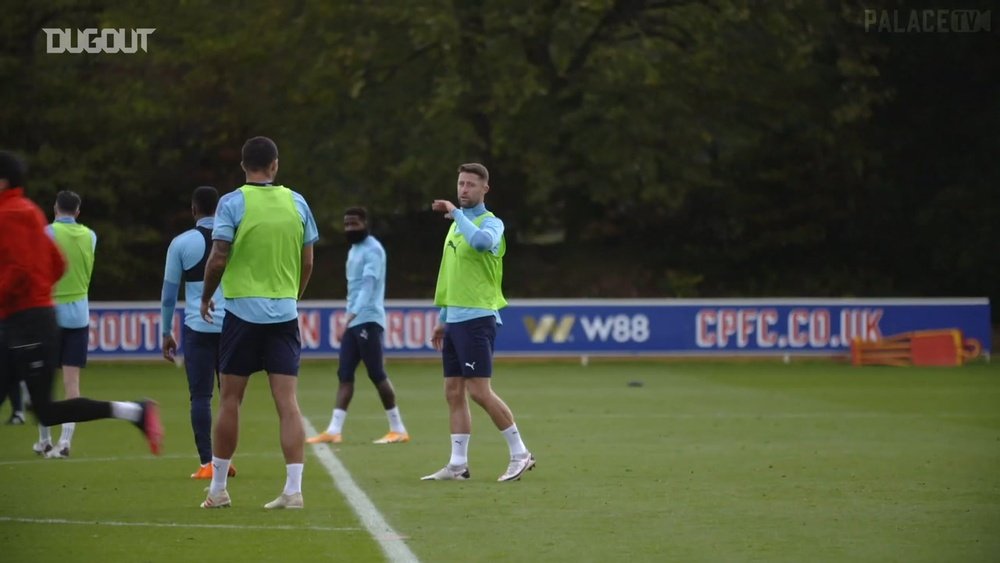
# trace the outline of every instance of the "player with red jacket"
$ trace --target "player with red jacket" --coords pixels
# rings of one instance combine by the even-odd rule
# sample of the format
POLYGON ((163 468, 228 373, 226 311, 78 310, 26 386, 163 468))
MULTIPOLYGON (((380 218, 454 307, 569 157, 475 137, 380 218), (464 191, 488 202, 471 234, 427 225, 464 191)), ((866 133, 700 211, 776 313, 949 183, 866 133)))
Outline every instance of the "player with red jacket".
POLYGON ((48 426, 69 422, 81 422, 99 419, 116 418, 131 421, 143 432, 153 453, 159 455, 163 433, 156 403, 150 400, 138 402, 98 401, 81 397, 62 401, 52 401, 52 387, 58 360, 58 335, 52 294, 53 288, 65 272, 66 262, 55 243, 45 232, 46 220, 40 208, 24 195, 26 167, 23 161, 12 153, 0 150, 0 389, 6 389, 11 378, 24 380, 28 388, 32 406, 41 424, 48 426))

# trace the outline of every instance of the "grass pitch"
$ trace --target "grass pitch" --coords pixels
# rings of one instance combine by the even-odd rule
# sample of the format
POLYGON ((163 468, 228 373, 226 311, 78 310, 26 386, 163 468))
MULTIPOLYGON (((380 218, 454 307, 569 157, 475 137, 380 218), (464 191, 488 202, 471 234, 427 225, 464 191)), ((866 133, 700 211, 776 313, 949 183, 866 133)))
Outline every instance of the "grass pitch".
MULTIPOLYGON (((421 561, 995 561, 1000 559, 1000 367, 980 364, 957 369, 854 368, 826 363, 608 363, 592 360, 587 368, 563 362, 499 363, 493 385, 511 407, 539 466, 518 483, 496 483, 507 462, 506 444, 482 411, 475 409, 469 461, 473 479, 466 482, 420 482, 419 477, 443 466, 450 450, 439 364, 392 362, 388 366, 412 442, 381 447, 370 443, 388 429, 376 395, 361 369, 343 443, 332 450, 401 538, 372 537, 309 447, 304 482, 306 510, 267 512, 261 506, 279 493, 285 479, 273 406, 264 375, 253 376, 243 409, 236 478, 230 481, 233 509, 209 511, 198 508, 206 483, 187 477, 197 468, 184 372, 167 364, 93 364, 83 374, 83 394, 96 398, 126 400, 148 395, 160 401, 168 436, 163 458, 151 457, 135 427, 117 420, 78 424, 70 460, 39 460, 29 448, 38 435, 33 427, 0 427, 0 541, 4 561, 384 561, 378 541, 404 542, 421 561)), ((335 362, 305 363, 300 382, 300 405, 312 425, 321 430, 328 423, 336 387, 335 362)))

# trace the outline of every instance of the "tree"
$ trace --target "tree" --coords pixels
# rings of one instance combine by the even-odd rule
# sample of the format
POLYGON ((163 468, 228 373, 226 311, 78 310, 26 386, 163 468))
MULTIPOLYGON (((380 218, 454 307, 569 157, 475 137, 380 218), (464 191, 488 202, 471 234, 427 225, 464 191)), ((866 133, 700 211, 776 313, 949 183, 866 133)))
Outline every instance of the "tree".
POLYGON ((989 294, 999 296, 997 259, 990 243, 1000 213, 990 193, 996 182, 997 61, 982 56, 983 36, 920 36, 864 32, 864 10, 852 2, 761 2, 741 0, 470 0, 256 3, 50 1, 21 3, 5 21, 0 70, 10 78, 0 96, 4 139, 29 155, 34 168, 32 191, 46 207, 57 189, 74 188, 84 194, 84 217, 102 236, 94 293, 97 298, 154 297, 167 240, 190 223, 186 202, 193 187, 209 183, 227 191, 240 185, 239 146, 250 135, 274 137, 281 151, 281 181, 307 195, 322 229, 316 296, 341 296, 343 246, 335 236, 344 206, 368 205, 393 258, 392 297, 427 297, 433 284, 437 249, 447 224, 427 211, 430 200, 453 194, 456 164, 481 160, 492 172, 490 204, 505 220, 512 253, 507 291, 518 296, 989 294), (155 27, 147 53, 132 55, 45 55, 42 27, 155 27))

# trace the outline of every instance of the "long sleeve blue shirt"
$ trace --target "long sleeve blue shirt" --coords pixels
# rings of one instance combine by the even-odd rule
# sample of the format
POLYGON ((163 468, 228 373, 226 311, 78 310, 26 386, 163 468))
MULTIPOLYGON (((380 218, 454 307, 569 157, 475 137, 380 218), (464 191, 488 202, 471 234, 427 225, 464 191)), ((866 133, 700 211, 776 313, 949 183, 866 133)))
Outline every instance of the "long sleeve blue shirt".
POLYGON ((352 245, 347 257, 346 272, 348 294, 347 301, 347 312, 357 315, 348 326, 355 326, 369 322, 374 322, 385 328, 386 318, 384 299, 386 280, 386 253, 380 242, 374 237, 370 235, 362 241, 352 245))
MULTIPOLYGON (((174 238, 168 248, 164 271, 164 279, 161 294, 161 334, 171 334, 174 314, 180 284, 183 280, 183 272, 199 264, 206 252, 204 236, 197 229, 191 229, 174 238)), ((204 281, 184 282, 185 294, 184 325, 193 330, 206 333, 221 333, 225 305, 221 284, 213 295, 216 309, 213 314, 214 324, 207 323, 200 317, 200 305, 204 281)), ((210 229, 214 226, 214 217, 207 217, 198 220, 195 226, 210 229)))
MULTIPOLYGON (((480 252, 491 252, 498 255, 501 240, 504 232, 504 223, 497 217, 486 217, 478 228, 472 221, 487 212, 484 202, 474 207, 457 209, 452 215, 456 225, 456 229, 461 233, 471 247, 480 252)), ((456 323, 489 316, 494 316, 498 324, 503 324, 498 310, 449 306, 441 309, 439 320, 443 323, 456 323)))

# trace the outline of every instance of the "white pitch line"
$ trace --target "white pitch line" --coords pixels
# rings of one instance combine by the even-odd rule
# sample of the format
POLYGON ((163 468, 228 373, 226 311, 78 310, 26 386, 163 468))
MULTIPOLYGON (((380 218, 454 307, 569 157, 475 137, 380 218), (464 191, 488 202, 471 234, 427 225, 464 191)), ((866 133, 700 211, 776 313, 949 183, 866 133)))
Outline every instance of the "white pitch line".
MULTIPOLYGON (((196 456, 188 454, 182 454, 156 456, 149 454, 144 455, 130 456, 94 457, 76 457, 56 459, 55 460, 37 456, 31 459, 0 461, 0 466, 5 465, 19 465, 24 464, 47 463, 63 464, 72 463, 111 462, 142 460, 185 459, 197 460, 196 456)), ((266 457, 277 458, 281 456, 280 452, 273 453, 240 453, 237 457, 266 457)))
POLYGON ((289 525, 247 525, 225 524, 198 524, 163 522, 138 522, 73 520, 54 518, 50 519, 11 517, 0 516, 0 522, 6 522, 40 524, 94 525, 101 526, 126 527, 192 528, 250 530, 311 531, 341 531, 345 532, 362 531, 362 528, 352 527, 293 526, 289 525))
POLYGON ((172 459, 191 458, 191 455, 176 455, 164 456, 142 455, 140 456, 126 456, 98 457, 90 458, 86 457, 70 458, 63 458, 54 460, 38 456, 32 459, 4 461, 0 461, 0 465, 17 465, 24 464, 45 463, 56 464, 102 462, 110 462, 140 460, 172 459))
MULTIPOLYGON (((411 563, 419 563, 418 559, 406 544, 402 536, 391 527, 369 498, 353 479, 347 469, 326 444, 313 444, 313 452, 332 478, 335 485, 344 496, 367 530, 376 541, 390 563, 402 562, 411 563)), ((318 433, 305 416, 302 417, 305 432, 310 435, 318 433)))
MULTIPOLYGON (((974 413, 952 412, 903 413, 851 411, 833 412, 771 412, 767 413, 743 412, 707 412, 703 413, 663 412, 618 412, 598 413, 586 412, 570 413, 562 412, 540 413, 520 413, 518 419, 567 420, 586 418, 591 419, 814 419, 898 419, 921 418, 960 419, 993 419, 1000 418, 1000 413, 974 413)), ((352 415, 352 420, 384 420, 386 415, 352 415)), ((430 414, 427 418, 447 418, 447 414, 440 416, 430 414)))
POLYGON ((960 420, 993 419, 1000 417, 998 413, 898 413, 876 412, 844 412, 759 413, 745 412, 671 413, 649 412, 594 413, 573 413, 519 414, 518 419, 561 420, 570 420, 582 418, 593 419, 715 419, 733 419, 738 420, 749 419, 772 420, 795 419, 901 419, 956 419, 960 420))

